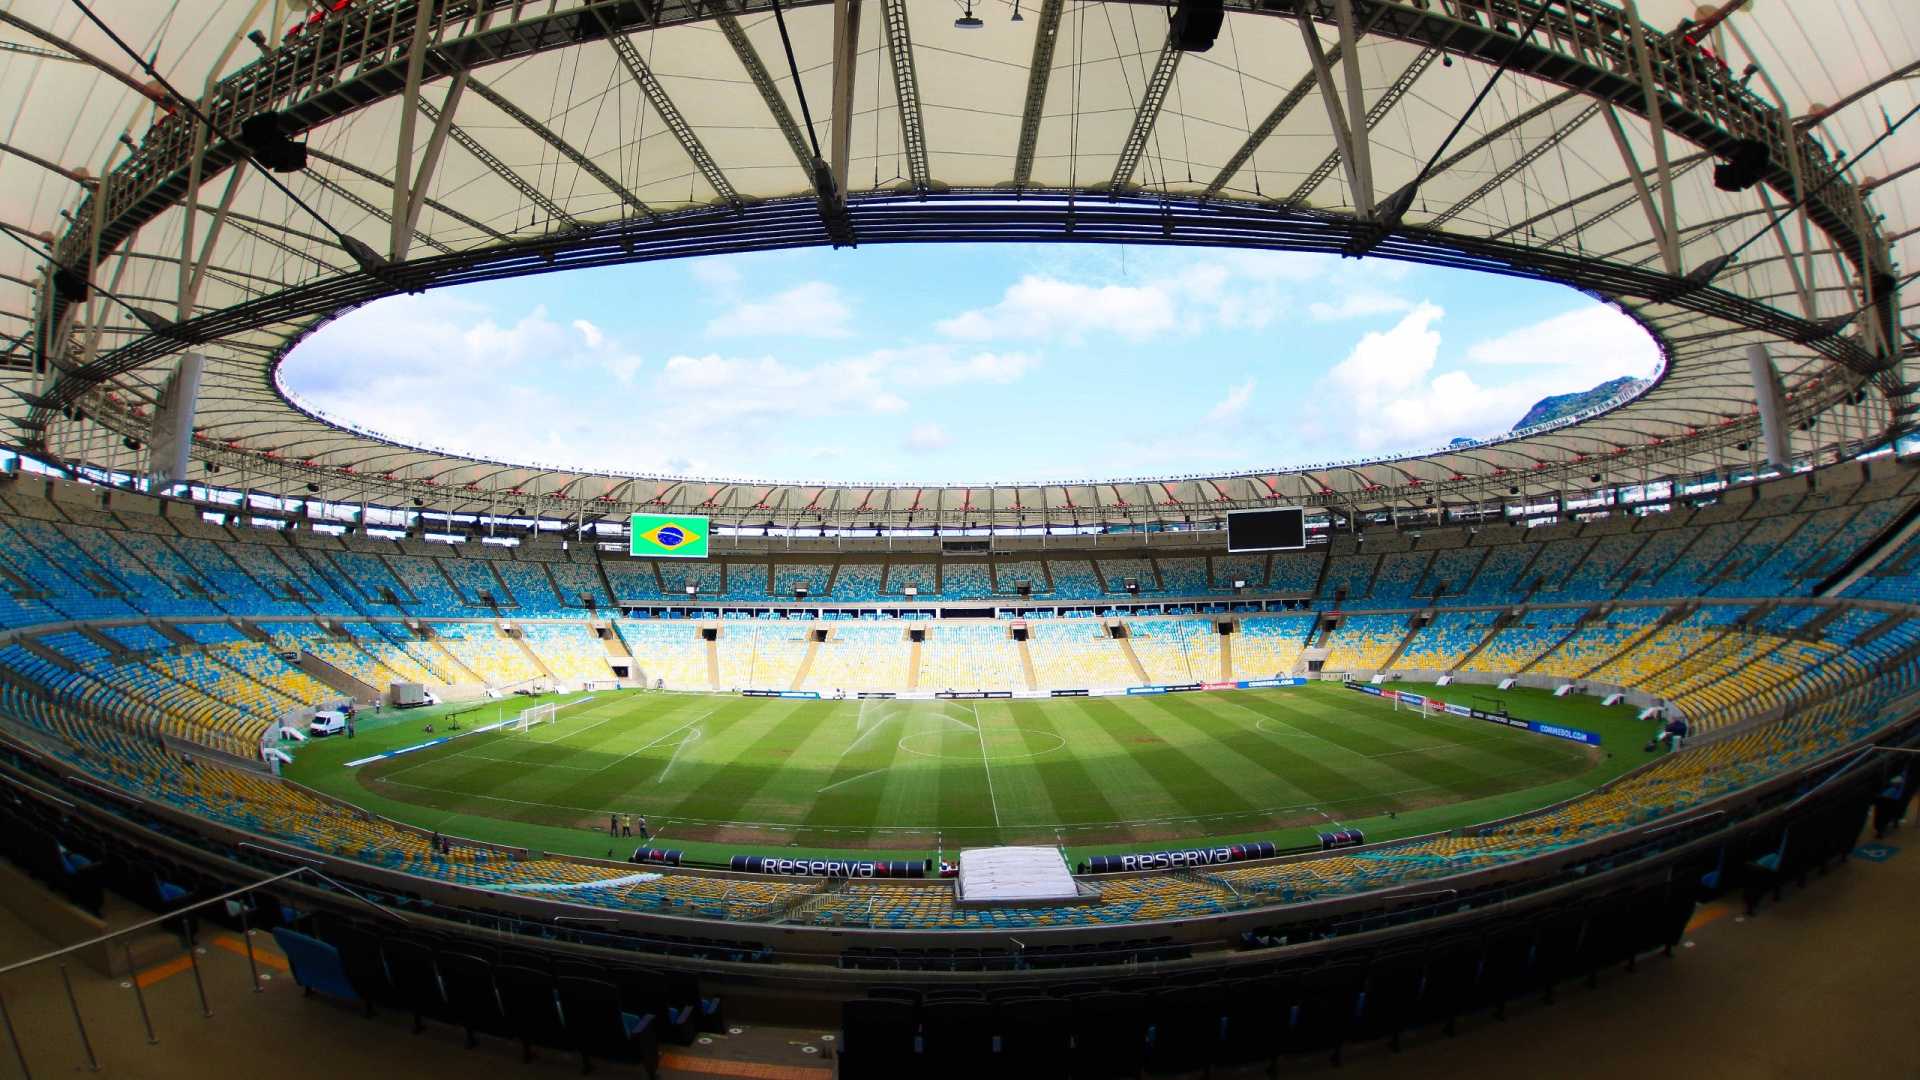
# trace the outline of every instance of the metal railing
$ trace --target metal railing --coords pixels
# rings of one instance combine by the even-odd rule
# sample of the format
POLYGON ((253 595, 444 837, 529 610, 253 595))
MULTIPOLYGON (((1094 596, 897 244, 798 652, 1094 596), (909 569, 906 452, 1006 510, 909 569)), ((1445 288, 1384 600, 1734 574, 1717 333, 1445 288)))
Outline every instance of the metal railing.
MULTIPOLYGON (((146 1045, 155 1046, 160 1042, 143 984, 141 968, 136 964, 132 936, 157 928, 174 928, 191 972, 202 1019, 211 1019, 214 1014, 200 966, 198 944, 191 915, 220 904, 239 922, 252 993, 264 992, 248 918, 252 905, 234 902, 273 885, 305 875, 403 925, 410 925, 408 918, 371 900, 311 866, 300 866, 128 926, 0 967, 0 985, 9 977, 50 964, 56 965, 87 1072, 100 1072, 103 1067, 71 977, 68 960, 91 950, 104 950, 111 972, 115 945, 126 970, 126 984, 133 994, 146 1045)), ((31 1080, 32 1073, 20 1030, 16 1026, 4 986, 0 986, 0 1022, 22 1077, 31 1080)))

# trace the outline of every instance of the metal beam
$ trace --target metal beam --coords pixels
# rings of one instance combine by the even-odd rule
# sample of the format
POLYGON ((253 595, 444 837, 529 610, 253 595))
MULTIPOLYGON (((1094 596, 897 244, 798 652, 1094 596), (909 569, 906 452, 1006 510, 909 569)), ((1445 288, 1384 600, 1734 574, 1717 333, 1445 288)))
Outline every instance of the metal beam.
MULTIPOLYGON (((395 222, 388 212, 332 179, 316 171, 309 169, 306 174, 324 189, 354 206, 386 225, 393 226, 395 222)), ((417 239, 443 254, 450 254, 455 250, 422 231, 406 230, 408 240, 417 239)), ((394 259, 401 260, 405 258, 410 245, 403 243, 394 248, 394 259)))
MULTIPOLYGON (((1560 125, 1517 158, 1472 192, 1426 223, 1428 228, 1439 228, 1504 184, 1581 127, 1601 109, 1600 103, 1592 103, 1569 121, 1560 125)), ((1570 94, 1560 96, 1520 117, 1450 158, 1434 171, 1438 172, 1512 129, 1574 96, 1570 94)))
MULTIPOLYGON (((1669 222, 1655 203, 1645 175, 1639 165, 1616 112, 1610 104, 1603 108, 1607 125, 1622 159, 1628 170, 1628 177, 1643 208, 1650 230, 1658 245, 1664 266, 1668 273, 1677 276, 1680 272, 1676 239, 1669 229, 1669 222)), ((1672 206, 1670 187, 1672 173, 1662 152, 1656 167, 1659 185, 1665 193, 1666 205, 1672 206)))
POLYGON ((651 219, 658 217, 653 210, 634 195, 626 186, 609 174, 590 158, 545 124, 524 111, 503 95, 478 79, 469 78, 467 87, 547 143, 557 152, 596 180, 634 211, 651 219))
MULTIPOLYGON (((392 210, 385 218, 390 225, 390 261, 405 262, 412 236, 408 227, 413 167, 412 162, 418 113, 416 107, 424 72, 426 47, 431 37, 437 0, 419 0, 407 57, 406 72, 400 100, 400 118, 392 186, 392 210)), ((436 121, 436 130, 442 125, 436 121)))
POLYGON ((1352 156, 1352 176, 1355 193, 1354 206, 1361 217, 1371 216, 1373 209, 1373 184, 1369 132, 1373 121, 1365 106, 1362 78, 1360 70, 1359 37, 1355 22, 1351 0, 1334 0, 1336 23, 1345 54, 1342 64, 1345 77, 1350 144, 1348 151, 1352 156))
POLYGON ((613 34, 608 40, 622 64, 708 184, 721 200, 737 208, 742 204, 741 198, 700 140, 697 133, 665 91, 627 35, 613 34))
MULTIPOLYGON (((1216 197, 1239 172, 1280 125, 1316 86, 1316 73, 1310 69, 1252 131, 1203 192, 1201 198, 1210 199, 1216 197)), ((1337 61, 1341 53, 1341 46, 1337 44, 1326 52, 1326 58, 1329 63, 1337 61)))
MULTIPOLYGON (((829 158, 836 191, 844 192, 848 188, 854 93, 857 76, 861 0, 832 0, 833 18, 832 63, 832 110, 829 137, 829 158)), ((889 7, 887 23, 891 40, 892 14, 889 7)), ((917 114, 917 88, 913 100, 917 114)), ((908 63, 911 77, 911 56, 909 52, 908 63)))
POLYGON ((725 7, 714 7, 713 19, 736 54, 786 140, 797 163, 809 180, 809 188, 813 188, 813 156, 792 112, 738 19, 725 7))
MULTIPOLYGON (((1680 260, 1677 242, 1678 220, 1675 196, 1672 188, 1663 109, 1663 91, 1655 79, 1652 58, 1643 23, 1638 14, 1636 0, 1622 0, 1644 100, 1644 112, 1649 124, 1661 196, 1661 219, 1665 225, 1658 233, 1666 238, 1668 270, 1677 276, 1680 272, 1680 260)), ((1616 138, 1620 138, 1615 117, 1616 138)))
MULTIPOLYGON (((1438 49, 1428 48, 1422 50, 1396 80, 1367 111, 1361 130, 1356 132, 1355 145, 1357 150, 1367 144, 1366 133, 1379 124, 1425 71, 1441 55, 1438 49)), ((1340 154, 1334 153, 1328 155, 1285 201, 1292 206, 1301 206, 1341 162, 1340 154)), ((1371 192, 1370 164, 1364 181, 1371 192)))
MULTIPOLYGON (((484 146, 481 142, 455 124, 449 124, 448 135, 477 159, 492 172, 520 192, 523 197, 570 230, 578 229, 581 223, 539 189, 521 177, 484 146)), ((424 99, 419 99, 418 108, 437 122, 441 114, 440 110, 424 99)))
POLYGON ((1114 170, 1109 182, 1109 189, 1117 191, 1130 184, 1173 81, 1183 54, 1170 30, 1146 83, 1127 138, 1117 158, 1114 170))
POLYGON ((1371 211, 1371 192, 1361 192, 1354 164, 1353 141, 1340 104, 1339 94, 1333 83, 1329 61, 1308 12, 1308 5, 1302 5, 1298 10, 1298 22, 1309 59, 1327 114, 1338 157, 1345 168, 1349 185, 1354 193, 1355 207, 1363 217, 1371 211))
POLYGON ((851 246, 856 242, 844 197, 844 189, 837 187, 830 166, 816 157, 777 86, 737 18, 725 7, 715 7, 711 13, 787 141, 813 193, 820 216, 835 246, 851 246))
POLYGON ((1039 129, 1043 116, 1045 99, 1050 81, 1058 29, 1064 7, 1064 0, 1044 0, 1036 19, 1036 34, 1030 63, 1019 140, 1016 150, 1012 185, 1017 189, 1024 189, 1030 185, 1039 129))
POLYGON ((915 191, 925 193, 931 183, 922 107, 920 100, 907 12, 907 0, 882 0, 885 30, 894 77, 895 92, 903 143, 908 165, 909 178, 915 191))
MULTIPOLYGON (((436 174, 457 108, 469 80, 469 74, 463 70, 453 77, 442 103, 442 113, 433 126, 423 158, 411 182, 405 209, 405 228, 408 234, 416 233, 424 206, 431 204, 442 212, 461 220, 471 220, 444 207, 426 196, 436 174)), ((481 225, 482 231, 492 232, 481 225)))
MULTIPOLYGON (((413 194, 420 204, 433 209, 501 243, 511 242, 511 237, 451 207, 433 199, 423 197, 423 190, 416 185, 413 194)), ((336 157, 314 147, 309 147, 310 158, 323 162, 372 182, 391 187, 391 180, 345 159, 336 157)), ((444 112, 440 115, 443 120, 451 116, 450 112, 444 112)))

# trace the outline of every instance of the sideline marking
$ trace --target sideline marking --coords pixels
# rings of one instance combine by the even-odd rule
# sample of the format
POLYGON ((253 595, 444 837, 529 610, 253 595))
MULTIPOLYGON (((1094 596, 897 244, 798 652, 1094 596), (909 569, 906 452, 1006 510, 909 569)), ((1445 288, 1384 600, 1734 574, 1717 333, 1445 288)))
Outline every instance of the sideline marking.
POLYGON ((695 727, 677 743, 673 752, 666 766, 656 779, 656 784, 663 782, 670 773, 680 754, 688 744, 698 741, 702 734, 702 729, 695 727))
POLYGON ((986 774, 987 785, 989 789, 990 803, 996 828, 1002 826, 994 789, 988 753, 984 740, 984 734, 980 726, 981 722, 976 704, 972 709, 975 721, 974 731, 978 740, 983 768, 986 774))
MULTIPOLYGON (((624 762, 630 758, 665 741, 674 735, 682 732, 712 715, 717 709, 707 712, 683 725, 636 749, 593 771, 597 773, 616 766, 624 762)), ((534 805, 553 805, 551 804, 530 804, 534 805)))

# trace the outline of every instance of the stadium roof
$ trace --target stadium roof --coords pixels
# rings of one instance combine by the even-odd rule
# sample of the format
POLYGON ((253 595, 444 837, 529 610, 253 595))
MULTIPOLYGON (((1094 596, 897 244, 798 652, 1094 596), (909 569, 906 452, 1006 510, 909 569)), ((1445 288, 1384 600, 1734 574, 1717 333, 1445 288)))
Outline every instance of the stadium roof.
POLYGON ((183 351, 205 353, 193 474, 323 497, 471 511, 532 504, 554 515, 668 508, 755 520, 1062 520, 1174 518, 1275 501, 1410 507, 1594 487, 1754 463, 1757 409, 1744 346, 1765 343, 1782 375, 1798 456, 1875 443, 1907 422, 1907 335, 1898 292, 1920 211, 1920 123, 1897 126, 1920 99, 1920 36, 1905 0, 1808 6, 1751 0, 1693 45, 1673 30, 1713 9, 1667 0, 1620 8, 1578 0, 1234 0, 1210 50, 1181 50, 1161 4, 905 0, 657 0, 332 0, 293 12, 283 0, 13 0, 0 6, 0 99, 10 107, 0 147, 0 344, 8 441, 121 469, 138 467, 152 412, 183 351), (768 248, 954 240, 1195 244, 1356 253, 1562 280, 1621 304, 1662 341, 1668 364, 1649 391, 1579 422, 1411 458, 1202 477, 1068 480, 974 488, 643 477, 482 461, 355 433, 298 409, 273 377, 279 356, 329 316, 388 293, 580 266, 768 248), (241 122, 272 110, 308 149, 307 168, 273 177, 243 158, 241 122), (1714 173, 1747 142, 1765 148, 1757 186, 1721 191, 1714 173))

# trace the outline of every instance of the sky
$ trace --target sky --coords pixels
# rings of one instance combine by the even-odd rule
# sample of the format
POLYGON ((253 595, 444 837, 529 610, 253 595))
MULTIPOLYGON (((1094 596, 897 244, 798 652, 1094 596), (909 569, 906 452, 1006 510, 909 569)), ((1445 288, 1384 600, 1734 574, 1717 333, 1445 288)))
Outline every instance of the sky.
POLYGON ((341 316, 291 352, 279 377, 301 402, 338 421, 411 443, 527 464, 740 479, 953 483, 1097 479, 1295 466, 1424 449, 1508 431, 1539 397, 1588 389, 1615 376, 1651 377, 1659 365, 1658 347, 1624 314, 1564 286, 1372 259, 1245 251, 1055 245, 926 245, 759 253, 559 273, 388 298, 341 316))

